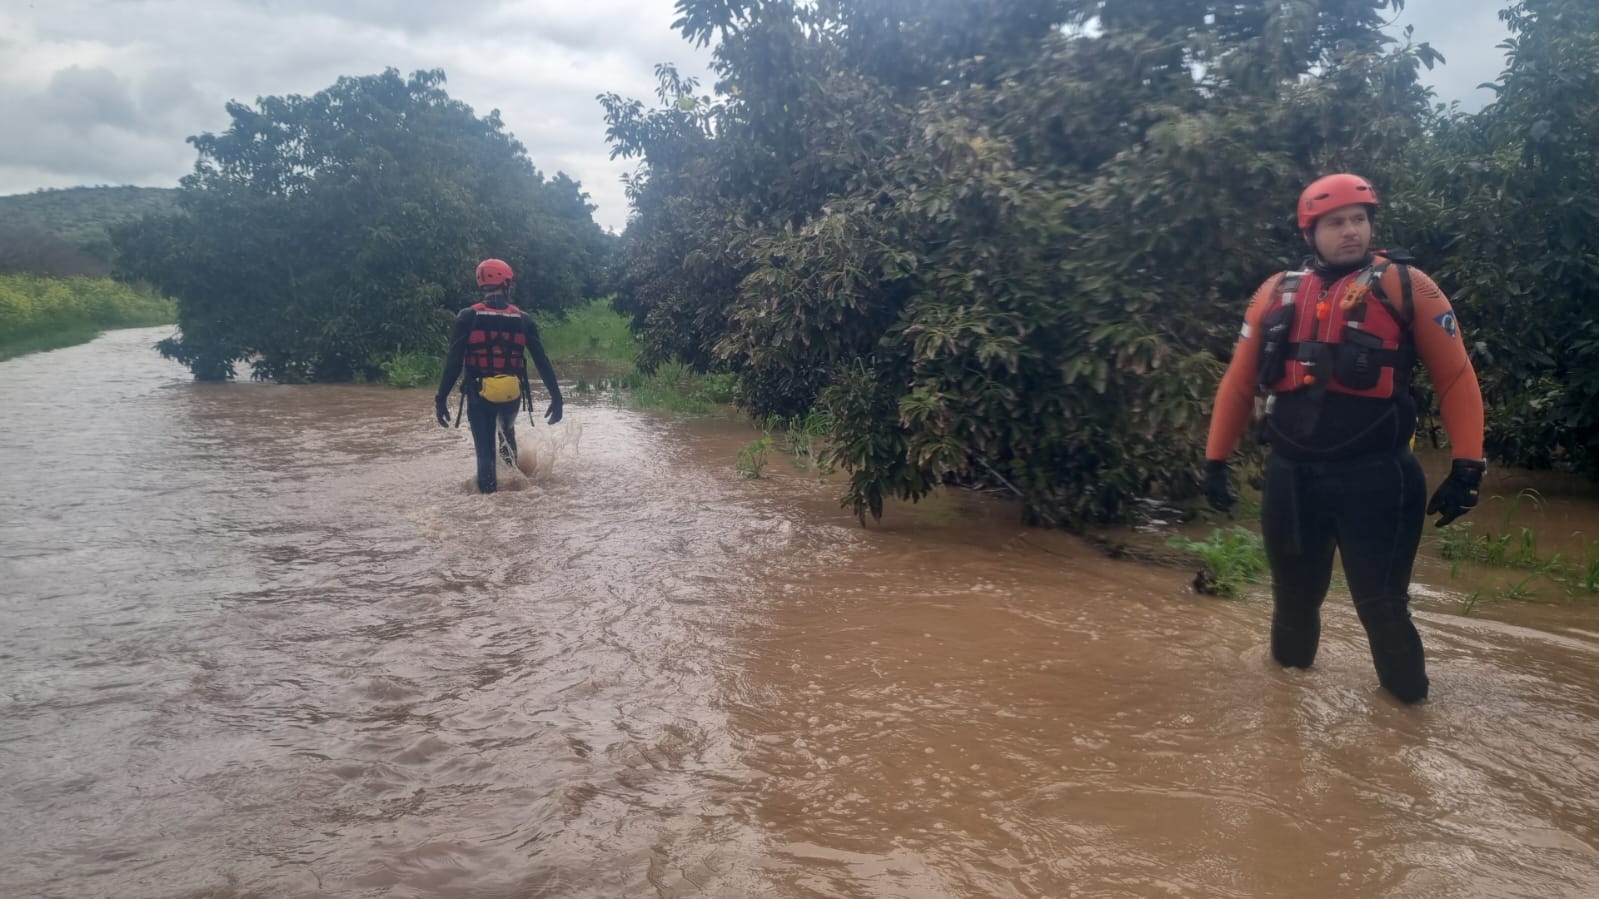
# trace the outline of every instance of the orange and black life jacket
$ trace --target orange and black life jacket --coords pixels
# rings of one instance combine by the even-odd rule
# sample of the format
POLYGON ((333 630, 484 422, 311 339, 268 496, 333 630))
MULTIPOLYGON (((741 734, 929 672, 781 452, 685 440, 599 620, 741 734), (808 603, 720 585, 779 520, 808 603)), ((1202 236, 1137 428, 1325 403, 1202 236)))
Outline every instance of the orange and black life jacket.
POLYGON ((1311 268, 1284 273, 1276 296, 1263 312, 1258 386, 1270 397, 1304 390, 1314 399, 1328 391, 1373 399, 1392 399, 1407 393, 1416 356, 1410 330, 1413 308, 1408 265, 1378 253, 1370 264, 1329 282, 1311 268), (1400 306, 1390 301, 1381 285, 1388 267, 1397 266, 1403 297, 1400 306))
POLYGON ((525 350, 527 345, 527 337, 523 322, 523 312, 516 306, 493 307, 481 302, 472 306, 474 320, 468 335, 468 343, 463 358, 464 366, 469 377, 478 378, 510 374, 526 380, 525 350))

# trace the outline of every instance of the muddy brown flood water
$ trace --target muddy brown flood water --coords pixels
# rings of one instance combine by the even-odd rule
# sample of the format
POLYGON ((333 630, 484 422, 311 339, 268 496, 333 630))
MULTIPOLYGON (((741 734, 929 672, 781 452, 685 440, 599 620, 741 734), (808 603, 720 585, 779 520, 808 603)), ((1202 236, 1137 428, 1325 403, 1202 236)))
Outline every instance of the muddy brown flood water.
POLYGON ((160 329, 107 334, 90 345, 0 363, 0 529, 0 893, 7 897, 988 897, 1591 897, 1599 894, 1599 619, 1591 605, 1495 603, 1490 616, 1463 617, 1448 584, 1417 599, 1434 685, 1430 703, 1405 709, 1380 694, 1346 593, 1328 601, 1324 650, 1314 671, 1289 673, 1268 663, 1264 592, 1231 603, 1193 595, 1182 572, 1105 559, 1069 536, 1020 528, 1012 506, 957 492, 892 509, 882 525, 864 529, 836 505, 837 490, 775 456, 761 481, 741 480, 731 463, 750 430, 730 421, 676 421, 576 397, 563 424, 524 436, 548 469, 490 498, 472 494, 469 437, 432 426, 428 392, 354 386, 200 385, 147 349, 160 329), (92 371, 104 390, 56 394, 67 372, 92 371))

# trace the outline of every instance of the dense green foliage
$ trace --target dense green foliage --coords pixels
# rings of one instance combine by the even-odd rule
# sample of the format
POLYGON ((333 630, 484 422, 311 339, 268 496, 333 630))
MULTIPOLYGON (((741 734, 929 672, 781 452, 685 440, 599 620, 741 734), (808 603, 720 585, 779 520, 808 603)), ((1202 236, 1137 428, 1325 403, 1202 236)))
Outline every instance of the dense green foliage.
POLYGON ((406 79, 391 69, 378 76, 346 77, 313 96, 262 97, 255 106, 229 103, 230 129, 189 138, 200 154, 194 172, 182 181, 179 216, 150 216, 114 231, 121 276, 149 281, 178 299, 181 336, 162 343, 163 353, 186 364, 202 379, 229 379, 240 361, 251 360, 255 376, 284 381, 319 381, 382 377, 384 363, 443 351, 454 312, 471 301, 474 266, 485 256, 503 257, 517 273, 517 298, 534 309, 559 310, 596 294, 608 244, 579 185, 562 174, 547 180, 534 168, 521 144, 505 132, 496 111, 483 118, 445 92, 440 71, 418 72, 406 79))
POLYGON ((756 415, 791 415, 820 404, 833 420, 832 460, 852 473, 847 500, 864 520, 892 496, 916 499, 944 479, 1001 479, 1021 492, 1034 519, 1065 524, 1127 517, 1140 496, 1191 493, 1209 402, 1249 291, 1299 252, 1291 211, 1300 186, 1329 168, 1373 170, 1421 134, 1427 100, 1416 71, 1437 57, 1426 45, 1393 46, 1379 29, 1392 0, 1215 3, 1202 0, 823 0, 679 0, 680 30, 714 46, 719 81, 713 98, 663 67, 658 107, 604 95, 614 153, 644 161, 629 189, 635 212, 617 264, 618 307, 636 317, 648 366, 671 357, 740 374, 744 402, 756 415))
MULTIPOLYGON (((560 313, 540 312, 535 316, 539 329, 541 343, 558 372, 565 372, 568 365, 582 365, 592 372, 595 368, 619 376, 633 372, 640 349, 626 318, 615 311, 608 299, 597 299, 560 313)), ((436 352, 413 351, 390 358, 382 363, 383 380, 391 386, 405 388, 436 386, 442 377, 446 353, 442 349, 436 352)))
POLYGON ((174 303, 147 290, 142 290, 104 278, 76 277, 65 278, 20 274, 0 274, 0 359, 31 352, 67 346, 87 341, 104 329, 164 324, 175 320, 174 303))
POLYGON ((559 316, 541 314, 536 317, 542 344, 552 361, 558 365, 583 364, 600 367, 613 373, 625 373, 634 370, 639 348, 626 318, 616 313, 607 299, 598 299, 572 309, 559 316))
POLYGON ((1526 467, 1566 466, 1599 476, 1599 4, 1577 0, 1522 0, 1501 14, 1511 28, 1506 70, 1496 84, 1497 100, 1475 116, 1443 111, 1428 119, 1429 137, 1388 163, 1396 233, 1405 234, 1451 296, 1464 322, 1488 407, 1488 451, 1496 459, 1526 467))
POLYGON ((108 276, 113 265, 109 227, 144 215, 170 213, 176 206, 177 190, 169 188, 114 187, 82 187, 59 190, 42 190, 26 194, 0 196, 0 273, 21 272, 62 276, 75 275, 108 276))

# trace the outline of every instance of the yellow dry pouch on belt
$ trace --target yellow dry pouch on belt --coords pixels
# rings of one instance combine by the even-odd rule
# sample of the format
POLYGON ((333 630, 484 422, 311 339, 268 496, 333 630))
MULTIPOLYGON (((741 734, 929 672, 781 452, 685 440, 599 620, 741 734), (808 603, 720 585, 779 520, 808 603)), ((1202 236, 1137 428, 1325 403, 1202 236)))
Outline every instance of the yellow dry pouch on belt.
POLYGON ((521 395, 520 379, 513 375, 496 375, 483 378, 480 383, 479 394, 483 399, 493 403, 505 403, 520 399, 521 395))

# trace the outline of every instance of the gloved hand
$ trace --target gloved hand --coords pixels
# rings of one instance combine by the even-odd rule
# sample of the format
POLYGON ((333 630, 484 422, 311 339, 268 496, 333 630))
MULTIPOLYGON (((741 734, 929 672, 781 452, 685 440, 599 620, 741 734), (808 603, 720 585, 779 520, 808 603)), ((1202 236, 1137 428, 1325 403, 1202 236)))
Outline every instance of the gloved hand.
POLYGON ((1486 467, 1484 460, 1454 459, 1449 476, 1440 484, 1432 496, 1426 510, 1427 514, 1441 513, 1442 517, 1435 522, 1435 527, 1444 527, 1475 507, 1478 502, 1480 486, 1486 467))
POLYGON ((1228 481, 1229 463, 1224 460, 1206 460, 1204 467, 1204 492, 1210 506, 1214 509, 1225 512, 1231 510, 1237 499, 1237 494, 1230 489, 1228 481))
POLYGON ((448 408, 447 394, 440 394, 435 396, 435 408, 436 420, 441 427, 450 427, 450 416, 448 408))
POLYGON ((544 414, 547 423, 552 425, 560 422, 562 418, 563 408, 563 401, 562 397, 558 392, 552 395, 551 400, 544 414))

